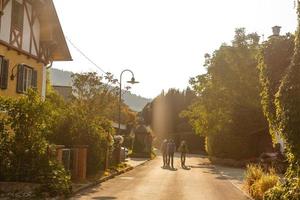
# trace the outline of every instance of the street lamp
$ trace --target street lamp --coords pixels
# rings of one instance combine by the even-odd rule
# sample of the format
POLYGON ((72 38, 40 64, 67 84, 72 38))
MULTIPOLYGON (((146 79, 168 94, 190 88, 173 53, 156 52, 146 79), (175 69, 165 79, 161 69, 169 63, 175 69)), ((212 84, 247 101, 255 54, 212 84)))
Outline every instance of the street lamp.
POLYGON ((139 82, 135 80, 134 74, 131 70, 127 69, 126 69, 122 71, 120 75, 119 91, 119 111, 118 115, 119 113, 118 122, 119 120, 118 128, 118 132, 120 136, 121 130, 120 132, 121 128, 121 105, 122 101, 121 103, 122 99, 122 76, 124 72, 130 72, 132 76, 131 80, 129 81, 127 81, 127 83, 134 84, 140 83, 139 82))

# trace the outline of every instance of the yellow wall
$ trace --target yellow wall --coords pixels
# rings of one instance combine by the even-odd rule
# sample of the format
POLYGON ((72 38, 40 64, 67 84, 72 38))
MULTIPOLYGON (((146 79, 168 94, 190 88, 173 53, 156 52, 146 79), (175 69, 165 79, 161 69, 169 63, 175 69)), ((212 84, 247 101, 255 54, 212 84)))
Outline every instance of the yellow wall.
MULTIPOLYGON (((30 58, 23 54, 18 54, 18 52, 17 51, 12 49, 8 50, 8 48, 0 43, 0 55, 6 57, 4 58, 9 59, 8 88, 4 90, 0 89, 0 96, 10 96, 15 97, 19 95, 21 95, 20 94, 16 92, 17 77, 13 80, 10 79, 11 73, 12 68, 18 64, 25 64, 37 70, 37 87, 40 94, 42 94, 43 70, 43 68, 44 64, 32 58, 30 58)), ((17 66, 14 70, 14 75, 17 75, 17 66)))

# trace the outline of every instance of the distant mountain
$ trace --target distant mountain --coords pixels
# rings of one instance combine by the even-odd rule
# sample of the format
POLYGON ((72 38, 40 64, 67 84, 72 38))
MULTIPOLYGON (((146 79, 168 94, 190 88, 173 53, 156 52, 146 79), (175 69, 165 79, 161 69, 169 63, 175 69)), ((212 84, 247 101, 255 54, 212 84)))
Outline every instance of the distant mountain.
MULTIPOLYGON (((146 104, 152 101, 152 99, 145 98, 131 93, 127 91, 124 91, 123 94, 123 98, 125 103, 133 110, 138 112, 142 110, 146 104)), ((68 71, 58 70, 60 69, 51 68, 51 84, 57 86, 72 86, 72 80, 71 78, 72 72, 68 71)))
POLYGON ((60 70, 59 69, 51 68, 51 76, 50 74, 51 79, 51 83, 52 85, 61 86, 72 86, 72 80, 71 78, 72 72, 60 70))

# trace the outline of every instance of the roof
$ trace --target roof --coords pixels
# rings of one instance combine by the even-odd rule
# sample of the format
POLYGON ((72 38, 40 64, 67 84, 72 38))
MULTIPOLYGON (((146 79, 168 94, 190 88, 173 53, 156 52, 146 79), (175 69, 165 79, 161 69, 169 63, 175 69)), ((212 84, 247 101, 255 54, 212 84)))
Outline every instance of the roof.
POLYGON ((35 3, 40 5, 41 6, 42 6, 41 10, 42 10, 40 15, 41 21, 41 27, 45 32, 50 33, 51 37, 55 43, 55 44, 52 49, 51 56, 53 61, 72 61, 72 58, 67 44, 66 39, 64 34, 54 5, 53 0, 45 0, 43 1, 39 0, 35 0, 35 3))
MULTIPOLYGON (((127 128, 128 127, 124 124, 120 124, 120 129, 122 130, 126 130, 127 128)), ((118 129, 119 125, 118 123, 114 122, 112 122, 112 125, 113 127, 118 129)))

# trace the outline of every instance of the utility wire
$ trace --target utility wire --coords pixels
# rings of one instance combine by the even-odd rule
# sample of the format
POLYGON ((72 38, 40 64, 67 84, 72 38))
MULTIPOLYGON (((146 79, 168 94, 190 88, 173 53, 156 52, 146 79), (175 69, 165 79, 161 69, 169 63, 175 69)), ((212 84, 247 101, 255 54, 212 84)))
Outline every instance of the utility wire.
POLYGON ((107 74, 107 72, 105 71, 94 62, 84 53, 82 53, 84 52, 80 50, 70 39, 66 37, 66 38, 71 45, 72 45, 75 50, 76 50, 86 59, 98 69, 104 73, 105 74, 107 74))
MULTIPOLYGON (((102 72, 106 75, 109 73, 105 71, 100 67, 93 61, 81 50, 67 37, 66 36, 67 41, 73 46, 73 48, 77 51, 86 59, 93 65, 102 72)), ((118 79, 116 83, 120 84, 119 80, 118 79)))

